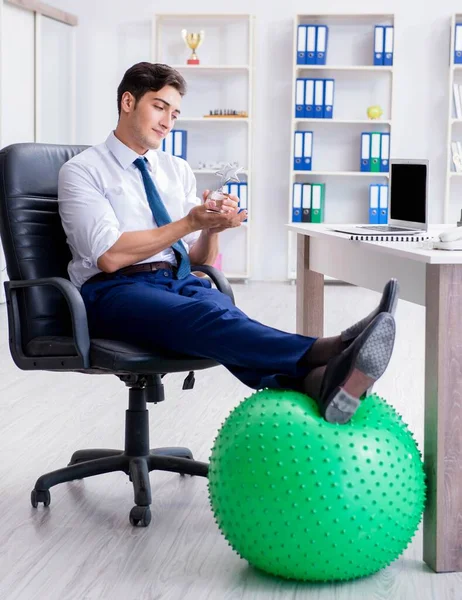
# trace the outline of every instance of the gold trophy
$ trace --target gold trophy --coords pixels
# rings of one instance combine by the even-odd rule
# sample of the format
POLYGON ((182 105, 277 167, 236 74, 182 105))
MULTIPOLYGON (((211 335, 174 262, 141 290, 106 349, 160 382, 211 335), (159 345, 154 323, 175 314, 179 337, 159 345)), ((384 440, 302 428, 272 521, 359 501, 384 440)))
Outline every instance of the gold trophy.
POLYGON ((192 51, 191 57, 187 60, 187 64, 196 65, 200 63, 199 59, 196 54, 195 51, 201 44, 204 38, 205 33, 202 29, 199 33, 188 33, 186 29, 183 29, 181 32, 183 39, 187 45, 192 51))

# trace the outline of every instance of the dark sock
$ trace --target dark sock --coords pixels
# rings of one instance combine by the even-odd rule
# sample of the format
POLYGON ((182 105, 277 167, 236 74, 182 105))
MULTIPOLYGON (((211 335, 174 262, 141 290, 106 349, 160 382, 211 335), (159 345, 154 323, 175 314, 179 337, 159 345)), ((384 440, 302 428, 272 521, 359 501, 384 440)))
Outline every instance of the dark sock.
POLYGON ((348 345, 348 343, 342 341, 340 336, 332 336, 334 337, 319 338, 315 341, 306 353, 301 359, 302 365, 309 369, 313 369, 313 368, 326 365, 331 358, 341 353, 348 345))
POLYGON ((302 385, 303 392, 315 400, 319 406, 320 395, 320 391, 322 382, 326 368, 326 366, 323 366, 312 369, 305 378, 302 385))

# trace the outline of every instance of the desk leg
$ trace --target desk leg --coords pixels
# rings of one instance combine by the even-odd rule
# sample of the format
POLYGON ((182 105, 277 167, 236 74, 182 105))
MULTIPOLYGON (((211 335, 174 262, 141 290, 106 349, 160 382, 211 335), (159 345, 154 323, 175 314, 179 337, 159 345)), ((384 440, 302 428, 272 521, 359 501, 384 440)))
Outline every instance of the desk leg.
POLYGON ((424 516, 424 561, 437 572, 462 571, 462 265, 427 265, 426 286, 426 347, 425 370, 425 431, 424 456, 428 487, 427 507, 424 516))
POLYGON ((322 337, 324 329, 324 275, 314 272, 309 269, 309 259, 310 237, 298 233, 297 238, 297 251, 296 314, 296 327, 297 333, 308 336, 317 337, 322 337))

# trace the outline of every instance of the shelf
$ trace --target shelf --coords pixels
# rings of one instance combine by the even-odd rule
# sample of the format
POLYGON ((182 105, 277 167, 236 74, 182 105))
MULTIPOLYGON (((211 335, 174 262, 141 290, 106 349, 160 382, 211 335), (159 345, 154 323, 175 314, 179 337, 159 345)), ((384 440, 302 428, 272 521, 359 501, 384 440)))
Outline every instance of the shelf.
POLYGON ((295 122, 319 123, 332 124, 344 124, 377 125, 386 125, 391 126, 392 122, 391 120, 386 120, 376 119, 378 120, 364 119, 353 120, 345 119, 327 119, 323 118, 319 119, 315 118, 294 118, 295 122))
POLYGON ((251 70, 249 65, 194 65, 182 64, 178 65, 172 64, 171 67, 177 70, 202 71, 225 71, 236 70, 247 71, 251 70))
POLYGON ((314 12, 312 13, 303 13, 298 15, 299 18, 304 20, 307 19, 313 20, 314 19, 319 19, 322 24, 329 19, 332 22, 338 21, 343 23, 346 21, 351 21, 355 24, 359 22, 372 20, 377 22, 388 19, 389 20, 393 19, 394 15, 390 13, 360 13, 356 14, 352 13, 336 13, 314 12))
POLYGON ((299 175, 306 176, 348 176, 371 177, 382 177, 389 178, 389 172, 378 172, 344 171, 292 171, 292 175, 295 176, 299 175))
POLYGON ((462 176, 462 172, 455 172, 451 171, 450 173, 449 171, 449 177, 458 177, 462 176))
POLYGON ((366 71, 389 72, 393 72, 393 66, 388 66, 360 65, 356 66, 346 65, 302 65, 296 64, 296 70, 326 70, 349 71, 366 71))
MULTIPOLYGON (((202 174, 207 175, 216 173, 218 169, 192 169, 193 173, 196 174, 202 174)), ((239 171, 238 175, 248 175, 248 170, 241 170, 243 171, 239 171)))
POLYGON ((247 117, 179 117, 177 123, 190 122, 231 122, 248 123, 250 119, 247 117))
POLYGON ((183 21, 186 19, 205 19, 203 18, 212 19, 242 19, 249 20, 249 14, 240 14, 228 13, 230 14, 222 13, 196 13, 192 14, 182 13, 157 13, 156 16, 158 20, 167 19, 178 19, 183 21))

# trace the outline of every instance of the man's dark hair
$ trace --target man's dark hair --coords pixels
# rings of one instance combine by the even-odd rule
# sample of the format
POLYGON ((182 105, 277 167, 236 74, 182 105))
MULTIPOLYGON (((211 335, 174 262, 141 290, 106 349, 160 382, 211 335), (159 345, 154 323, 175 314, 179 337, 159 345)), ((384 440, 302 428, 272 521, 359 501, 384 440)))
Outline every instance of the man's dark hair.
POLYGON ((167 65, 159 63, 141 62, 132 66, 126 71, 118 88, 117 93, 117 98, 118 112, 120 117, 122 95, 128 91, 134 96, 136 103, 146 93, 152 91, 158 91, 167 85, 174 87, 183 97, 186 92, 186 83, 183 77, 178 71, 167 65))

